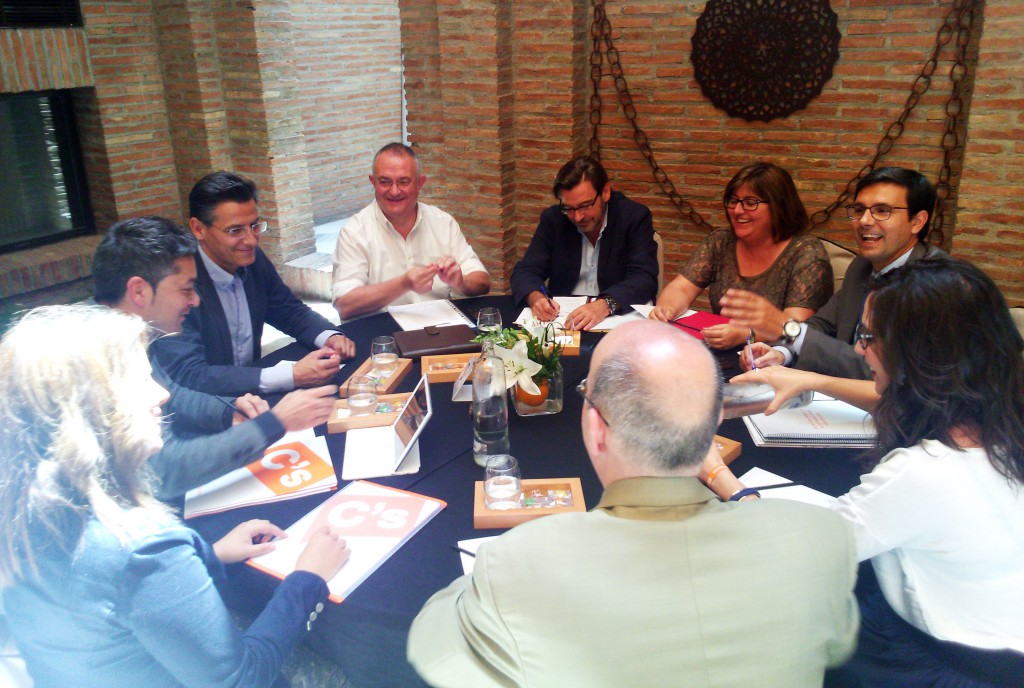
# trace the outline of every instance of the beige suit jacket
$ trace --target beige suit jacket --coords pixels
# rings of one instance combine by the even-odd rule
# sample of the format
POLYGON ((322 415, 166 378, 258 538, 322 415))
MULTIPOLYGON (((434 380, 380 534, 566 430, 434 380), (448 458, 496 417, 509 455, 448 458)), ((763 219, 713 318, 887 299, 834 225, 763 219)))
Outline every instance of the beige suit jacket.
POLYGON ((696 478, 636 478, 610 484, 599 506, 591 512, 547 517, 521 525, 481 548, 472 575, 461 577, 428 601, 412 625, 408 648, 410 663, 434 686, 520 686, 564 688, 574 686, 800 687, 821 686, 824 668, 841 663, 854 649, 858 620, 853 590, 857 565, 850 531, 837 515, 817 507, 779 500, 721 504, 696 478))

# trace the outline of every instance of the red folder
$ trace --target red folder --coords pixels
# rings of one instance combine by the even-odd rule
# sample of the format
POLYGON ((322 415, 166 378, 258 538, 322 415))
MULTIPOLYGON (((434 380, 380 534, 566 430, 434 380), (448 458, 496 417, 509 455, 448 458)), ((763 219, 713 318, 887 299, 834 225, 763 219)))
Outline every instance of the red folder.
POLYGON ((699 311, 689 316, 683 317, 669 323, 681 329, 685 332, 699 339, 703 340, 702 329, 715 325, 726 324, 730 322, 729 318, 711 313, 703 312, 699 311))

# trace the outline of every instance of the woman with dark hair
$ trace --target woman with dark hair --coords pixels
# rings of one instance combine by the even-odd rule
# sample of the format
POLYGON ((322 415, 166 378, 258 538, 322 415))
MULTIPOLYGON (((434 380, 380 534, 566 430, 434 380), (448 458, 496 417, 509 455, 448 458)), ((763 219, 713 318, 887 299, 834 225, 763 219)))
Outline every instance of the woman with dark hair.
MULTIPOLYGON (((808 216, 789 173, 774 164, 759 162, 740 169, 725 188, 722 201, 731 227, 714 230, 691 256, 681 273, 660 294, 650 317, 667 322, 681 316, 704 289, 708 289, 712 310, 717 314, 720 310, 719 301, 729 288, 740 287, 762 295, 789 318, 804 321, 829 300, 833 292, 833 274, 827 254, 819 239, 806 233, 808 216)), ((745 341, 751 330, 725 324, 706 328, 701 332, 709 346, 719 349, 735 347, 745 341)))
POLYGON ((868 574, 857 587, 863 617, 858 652, 850 663, 830 677, 827 686, 952 687, 1020 686, 1024 676, 1024 356, 1024 344, 998 288, 980 269, 960 260, 915 261, 880 278, 867 300, 856 346, 871 368, 873 381, 843 380, 777 367, 744 373, 735 381, 770 381, 778 392, 775 404, 806 389, 823 390, 873 411, 878 437, 872 458, 879 463, 835 506, 853 528, 860 560, 871 560, 877 586, 868 574))
POLYGON ((269 686, 276 680, 285 659, 306 634, 328 595, 326 583, 349 558, 347 545, 327 529, 315 533, 296 563, 296 570, 281 583, 267 607, 243 635, 235 626, 214 585, 224 578, 223 564, 238 562, 274 549, 273 538, 287 535, 267 521, 246 521, 211 546, 180 522, 149 494, 145 476, 146 460, 161 447, 160 407, 168 395, 152 378, 145 347, 147 326, 141 319, 103 306, 42 307, 27 314, 0 339, 0 583, 11 631, 37 687, 64 686, 269 686), (66 333, 75 332, 75 342, 69 346, 66 333))

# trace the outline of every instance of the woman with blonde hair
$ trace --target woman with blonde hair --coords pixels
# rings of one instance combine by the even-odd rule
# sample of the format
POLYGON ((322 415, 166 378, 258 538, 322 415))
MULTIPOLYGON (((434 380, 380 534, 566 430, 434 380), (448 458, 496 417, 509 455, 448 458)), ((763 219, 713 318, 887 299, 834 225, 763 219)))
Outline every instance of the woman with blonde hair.
POLYGON ((285 533, 265 520, 243 523, 211 547, 150 495, 146 480, 145 461, 161 447, 160 407, 168 395, 152 378, 146 351, 147 325, 139 318, 100 306, 42 307, 28 313, 0 341, 0 577, 8 621, 37 688, 49 686, 269 686, 277 679, 282 663, 302 638, 327 596, 326 583, 350 556, 344 542, 325 529, 314 535, 293 572, 281 584, 264 611, 243 635, 234 625, 215 586, 224 576, 223 565, 268 552, 285 533))

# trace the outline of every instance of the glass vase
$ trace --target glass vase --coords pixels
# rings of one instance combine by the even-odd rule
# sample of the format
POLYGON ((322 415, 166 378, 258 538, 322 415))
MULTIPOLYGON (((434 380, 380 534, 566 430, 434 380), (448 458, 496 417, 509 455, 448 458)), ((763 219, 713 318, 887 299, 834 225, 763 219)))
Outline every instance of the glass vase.
MULTIPOLYGON (((548 415, 560 412, 563 407, 563 372, 560 363, 552 375, 548 378, 546 388, 546 395, 542 394, 543 399, 538 403, 527 395, 517 393, 518 385, 509 390, 510 395, 514 409, 519 416, 527 416, 548 415)), ((544 391, 542 384, 538 383, 539 387, 544 391)))

